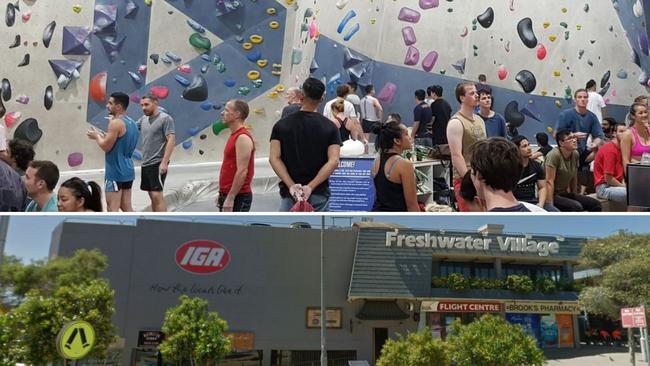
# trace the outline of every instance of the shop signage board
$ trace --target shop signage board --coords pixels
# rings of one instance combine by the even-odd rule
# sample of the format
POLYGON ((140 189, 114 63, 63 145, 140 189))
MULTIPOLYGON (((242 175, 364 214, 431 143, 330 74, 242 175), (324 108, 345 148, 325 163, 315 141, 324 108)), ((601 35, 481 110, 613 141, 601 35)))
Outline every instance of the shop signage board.
POLYGON ((338 166, 329 178, 329 184, 331 195, 329 205, 329 210, 333 212, 364 212, 371 211, 374 204, 375 195, 374 184, 371 174, 372 167, 374 163, 374 158, 350 158, 342 157, 338 166))
POLYGON ((226 268, 230 261, 230 254, 226 247, 218 242, 207 240, 195 240, 184 243, 176 250, 175 257, 176 262, 179 267, 188 272, 193 274, 206 275, 218 272, 226 268))
POLYGON ((161 344, 164 339, 164 334, 162 331, 154 330, 146 330, 144 331, 138 331, 138 337, 137 346, 140 348, 157 348, 161 344))
MULTIPOLYGON (((327 328, 342 328, 342 308, 327 308, 326 313, 326 324, 327 328)), ((321 328, 321 312, 320 308, 316 307, 308 307, 306 313, 306 328, 321 328)))
POLYGON ((59 332, 56 339, 56 345, 58 353, 65 359, 72 360, 78 360, 88 355, 93 348, 95 341, 95 331, 90 323, 79 320, 67 323, 59 332))
POLYGON ((424 233, 416 235, 410 234, 400 234, 399 230, 385 232, 385 247, 408 248, 423 248, 459 250, 471 250, 476 252, 497 251, 512 253, 519 253, 536 254, 541 257, 545 257, 551 255, 559 253, 559 243, 555 241, 541 240, 537 240, 533 239, 528 236, 507 236, 485 237, 481 235, 467 235, 463 236, 459 235, 445 235, 441 233, 424 233))
POLYGON ((643 307, 638 307, 634 308, 621 308, 621 319, 623 328, 645 328, 647 325, 646 321, 645 308, 643 307))
POLYGON ((487 302, 465 301, 423 301, 421 305, 421 311, 430 312, 459 313, 500 313, 502 309, 501 303, 497 302, 487 302))
POLYGON ((241 352, 246 351, 250 351, 254 350, 254 332, 225 332, 224 335, 229 338, 230 338, 231 342, 231 348, 236 351, 241 352))
POLYGON ((504 302, 504 309, 506 313, 515 313, 538 314, 580 314, 581 308, 577 302, 544 302, 522 301, 514 301, 512 302, 504 302))

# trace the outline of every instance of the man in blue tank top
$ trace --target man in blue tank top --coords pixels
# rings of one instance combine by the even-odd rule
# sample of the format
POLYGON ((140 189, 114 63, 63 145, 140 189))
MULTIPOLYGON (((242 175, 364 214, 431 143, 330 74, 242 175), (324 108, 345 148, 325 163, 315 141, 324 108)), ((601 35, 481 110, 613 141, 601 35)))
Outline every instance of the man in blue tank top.
POLYGON ((126 115, 129 102, 129 97, 126 93, 116 92, 111 95, 107 104, 107 109, 111 118, 106 133, 94 128, 87 132, 88 138, 96 141, 98 145, 105 153, 105 189, 108 212, 116 212, 120 210, 127 212, 133 211, 131 200, 133 183, 135 175, 132 156, 139 139, 139 132, 135 121, 126 115))

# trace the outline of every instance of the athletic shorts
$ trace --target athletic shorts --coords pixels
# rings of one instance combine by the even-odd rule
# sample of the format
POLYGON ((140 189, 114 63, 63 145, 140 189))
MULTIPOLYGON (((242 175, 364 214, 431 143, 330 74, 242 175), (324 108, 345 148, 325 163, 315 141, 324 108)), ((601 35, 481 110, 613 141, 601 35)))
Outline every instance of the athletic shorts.
POLYGON ((160 163, 148 166, 141 167, 141 184, 140 188, 144 191, 163 191, 164 183, 166 178, 166 174, 160 175, 160 163))
POLYGON ((127 190, 131 189, 133 185, 133 181, 119 182, 111 180, 105 180, 105 192, 114 193, 114 192, 118 192, 122 190, 127 190))
POLYGON ((364 133, 372 133, 376 125, 380 124, 380 122, 378 121, 371 121, 364 119, 362 121, 362 128, 364 133))

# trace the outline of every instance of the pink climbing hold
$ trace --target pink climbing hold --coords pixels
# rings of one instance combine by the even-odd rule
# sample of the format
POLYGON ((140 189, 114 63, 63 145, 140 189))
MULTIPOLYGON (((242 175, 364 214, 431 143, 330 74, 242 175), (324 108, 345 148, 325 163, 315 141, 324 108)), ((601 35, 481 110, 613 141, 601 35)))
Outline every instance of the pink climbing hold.
POLYGON ((18 112, 10 112, 6 114, 4 118, 7 128, 11 128, 20 118, 22 113, 18 112))
POLYGON ((23 22, 28 22, 30 20, 32 13, 30 10, 27 10, 27 11, 23 13, 21 17, 22 17, 23 22))
POLYGON ((538 60, 542 60, 546 57, 547 53, 547 49, 546 48, 543 44, 539 44, 539 46, 537 50, 537 56, 538 60))
POLYGON ((319 28, 315 20, 312 20, 309 25, 308 29, 309 33, 309 37, 311 40, 316 39, 319 37, 320 33, 319 28))
POLYGON ((75 152, 68 155, 67 161, 69 166, 71 167, 75 167, 80 166, 83 162, 83 154, 79 152, 75 152))
POLYGON ((155 96, 159 99, 165 99, 168 97, 169 93, 169 88, 165 86, 154 86, 150 88, 150 93, 155 96))
POLYGON ((411 9, 407 7, 403 7, 400 11, 398 18, 399 20, 414 23, 418 23, 420 19, 421 15, 418 11, 411 9))
POLYGON ((419 62, 420 54, 418 49, 413 46, 409 46, 407 50, 406 56, 404 62, 405 65, 409 65, 411 66, 415 65, 419 62))
POLYGON ((377 97, 379 100, 385 103, 391 103, 395 94, 397 90, 397 86, 393 83, 389 82, 387 82, 383 87, 377 97))
POLYGON ((612 89, 611 96, 614 97, 617 95, 617 91, 614 89, 613 91, 612 89))
POLYGON ((424 10, 432 8, 435 8, 439 6, 439 0, 419 0, 419 4, 420 8, 424 10))
POLYGON ((499 68, 498 73, 498 78, 501 80, 503 80, 507 78, 508 74, 508 72, 506 68, 503 65, 499 68))
POLYGON ((438 59, 439 54, 435 51, 432 51, 426 55, 422 63, 422 67, 426 72, 430 72, 432 70, 436 63, 438 59))
POLYGON ((411 26, 407 26, 407 27, 402 28, 402 33, 404 41, 406 46, 409 46, 415 44, 417 40, 414 30, 411 26))
POLYGON ((184 64, 186 65, 182 65, 177 68, 178 71, 184 74, 190 74, 192 73, 192 69, 190 65, 184 64))
POLYGON ((132 103, 136 103, 139 104, 141 99, 140 95, 137 93, 132 93, 129 98, 132 103))
POLYGON ((140 65, 138 68, 138 73, 141 74, 146 74, 147 70, 147 66, 145 65, 140 65))

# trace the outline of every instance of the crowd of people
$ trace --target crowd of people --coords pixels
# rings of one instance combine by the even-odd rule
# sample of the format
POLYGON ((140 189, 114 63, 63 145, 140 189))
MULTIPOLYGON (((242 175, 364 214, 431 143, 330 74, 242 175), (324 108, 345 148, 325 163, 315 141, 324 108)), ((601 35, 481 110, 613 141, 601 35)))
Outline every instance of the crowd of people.
MULTIPOLYGON (((443 96, 443 87, 436 85, 414 91, 413 117, 409 131, 399 114, 385 112, 372 85, 363 86, 363 97, 358 96, 356 83, 337 85, 335 98, 325 103, 323 113, 317 112, 326 94, 326 86, 317 79, 307 78, 300 88, 289 88, 286 93, 288 103, 271 131, 269 162, 279 179, 280 211, 301 210, 328 211, 330 195, 328 179, 338 166, 342 142, 351 139, 363 144, 367 152, 371 140, 378 153, 371 172, 375 187, 374 211, 419 211, 414 163, 404 155, 418 146, 449 151, 455 203, 459 211, 573 211, 601 211, 601 199, 626 204, 625 167, 650 155, 647 96, 638 97, 630 108, 628 121, 619 121, 607 116, 606 107, 592 80, 574 93, 575 106, 563 111, 556 122, 553 135, 558 147, 551 146, 546 132, 536 134, 537 149, 498 113, 493 110, 492 90, 483 77, 480 83, 461 82, 453 93, 460 107, 455 113, 443 96), (597 199, 587 194, 592 186, 597 199)), ((22 140, 6 141, 4 129, 0 129, 0 211, 48 212, 52 211, 103 212, 102 191, 108 212, 132 211, 132 188, 135 177, 133 154, 139 142, 142 155, 140 189, 148 193, 153 211, 167 211, 163 190, 175 143, 174 118, 165 112, 154 95, 145 95, 140 102, 143 116, 136 121, 127 115, 129 95, 117 92, 110 95, 107 106, 110 118, 106 132, 93 127, 86 133, 105 153, 105 172, 103 186, 75 177, 63 182, 55 193, 60 172, 53 162, 36 159, 32 145, 22 140)), ((214 202, 220 211, 249 211, 253 202, 252 182, 254 175, 255 139, 245 123, 249 113, 249 105, 241 100, 229 100, 224 106, 222 117, 231 134, 225 146, 219 177, 219 192, 214 202)))

